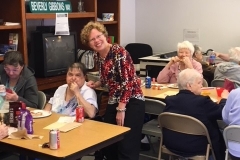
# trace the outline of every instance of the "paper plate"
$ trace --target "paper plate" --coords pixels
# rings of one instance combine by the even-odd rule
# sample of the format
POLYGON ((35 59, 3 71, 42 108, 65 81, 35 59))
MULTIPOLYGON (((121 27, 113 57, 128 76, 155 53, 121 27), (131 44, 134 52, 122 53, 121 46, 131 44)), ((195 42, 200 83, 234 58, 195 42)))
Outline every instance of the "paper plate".
POLYGON ((178 89, 178 85, 176 84, 168 84, 167 87, 170 88, 178 89))
POLYGON ((32 117, 36 119, 37 118, 42 118, 50 116, 52 113, 51 111, 39 110, 33 110, 31 111, 30 111, 32 115, 32 117))

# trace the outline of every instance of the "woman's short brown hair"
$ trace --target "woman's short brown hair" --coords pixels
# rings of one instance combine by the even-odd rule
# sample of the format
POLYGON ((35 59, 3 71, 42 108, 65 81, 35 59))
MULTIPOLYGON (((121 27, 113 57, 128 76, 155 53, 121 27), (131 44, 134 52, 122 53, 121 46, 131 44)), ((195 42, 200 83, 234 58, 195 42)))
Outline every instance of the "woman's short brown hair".
POLYGON ((73 64, 69 65, 68 70, 68 71, 74 69, 75 68, 81 70, 84 76, 88 75, 87 74, 87 70, 85 66, 86 65, 80 62, 74 62, 73 64))
POLYGON ((16 67, 17 65, 18 67, 18 64, 21 66, 25 65, 24 64, 22 53, 18 51, 9 51, 5 53, 4 58, 3 65, 12 65, 16 67))
POLYGON ((103 33, 105 36, 106 38, 108 35, 108 33, 104 25, 98 22, 95 22, 91 21, 87 23, 81 31, 81 40, 82 44, 87 45, 88 45, 89 41, 89 37, 90 33, 92 30, 93 29, 99 30, 98 31, 103 33))

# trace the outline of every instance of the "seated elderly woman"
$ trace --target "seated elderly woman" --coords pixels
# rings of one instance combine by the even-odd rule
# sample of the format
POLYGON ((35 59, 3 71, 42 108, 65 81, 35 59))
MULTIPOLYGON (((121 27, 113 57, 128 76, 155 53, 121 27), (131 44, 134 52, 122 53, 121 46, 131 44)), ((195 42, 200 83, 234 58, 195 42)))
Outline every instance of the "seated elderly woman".
POLYGON ((194 59, 200 63, 201 63, 203 71, 203 74, 202 72, 204 79, 209 83, 207 84, 211 84, 211 82, 214 78, 214 74, 216 66, 210 65, 205 61, 203 61, 202 49, 197 45, 194 45, 194 49, 193 58, 194 59))
POLYGON ((87 117, 93 118, 95 115, 97 111, 97 97, 95 91, 91 88, 86 85, 85 79, 87 72, 87 70, 84 64, 80 63, 73 63, 73 64, 69 66, 68 71, 66 77, 66 82, 68 83, 61 86, 55 91, 54 95, 45 106, 44 110, 51 110, 55 112, 72 116, 74 116, 76 108, 78 105, 82 105, 84 109, 85 115, 87 117))
POLYGON ((240 47, 234 47, 236 48, 232 48, 229 50, 229 54, 226 54, 215 52, 216 56, 222 59, 227 62, 225 62, 219 63, 216 68, 215 71, 214 75, 214 79, 224 79, 226 78, 237 81, 240 81, 240 64, 239 66, 240 58, 240 47))
MULTIPOLYGON (((240 125, 240 104, 240 88, 238 88, 230 92, 229 96, 227 100, 226 104, 223 109, 222 114, 223 120, 226 124, 231 125, 240 125)), ((239 160, 240 158, 240 144, 235 142, 229 142, 228 146, 230 154, 232 160, 239 160)))
POLYGON ((196 70, 201 74, 202 74, 202 65, 198 62, 192 58, 193 52, 194 52, 194 48, 192 44, 188 41, 185 41, 181 43, 178 43, 178 56, 172 57, 169 62, 163 69, 159 74, 157 78, 157 82, 160 83, 176 83, 177 81, 178 74, 183 70, 187 68, 192 68, 196 70))
MULTIPOLYGON (((216 120, 222 119, 222 109, 224 106, 229 93, 225 89, 221 95, 222 99, 218 104, 212 101, 209 96, 201 96, 202 79, 202 75, 194 69, 186 69, 179 73, 179 75, 177 83, 180 90, 178 94, 173 96, 168 96, 165 98, 166 106, 163 112, 169 112, 187 115, 195 118, 201 121, 205 125, 209 132, 213 147, 215 155, 217 160, 224 160, 225 148, 224 141, 219 129, 218 130, 218 125, 216 120)), ((180 155, 184 157, 196 155, 201 154, 205 154, 207 145, 206 137, 199 136, 187 135, 164 129, 163 131, 164 137, 163 141, 167 148, 173 152, 180 155)))
POLYGON ((193 59, 202 64, 202 68, 208 67, 209 66, 207 62, 203 61, 203 58, 201 46, 200 48, 198 45, 194 45, 194 49, 193 56, 192 55, 193 59))

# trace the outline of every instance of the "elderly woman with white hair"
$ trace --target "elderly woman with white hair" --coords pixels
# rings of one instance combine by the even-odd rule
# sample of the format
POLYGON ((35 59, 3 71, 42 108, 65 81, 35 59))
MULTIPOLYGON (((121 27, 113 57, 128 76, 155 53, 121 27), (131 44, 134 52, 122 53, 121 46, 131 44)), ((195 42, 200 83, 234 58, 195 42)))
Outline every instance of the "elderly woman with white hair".
MULTIPOLYGON (((166 106, 163 112, 169 112, 187 115, 195 118, 201 121, 205 125, 208 130, 212 143, 214 152, 217 160, 224 160, 225 151, 225 147, 223 138, 218 127, 217 120, 222 118, 222 110, 226 102, 228 95, 229 94, 227 90, 224 90, 221 96, 222 98, 220 102, 216 103, 211 100, 209 96, 201 96, 202 79, 202 75, 194 69, 186 69, 179 73, 178 81, 178 86, 180 90, 178 94, 173 96, 167 96, 165 99, 166 106)), ((163 131, 164 136, 163 137, 164 145, 171 151, 184 157, 190 157, 195 155, 204 154, 206 153, 207 142, 205 137, 201 136, 196 136, 183 134, 169 130, 165 129, 163 131)))
POLYGON ((176 83, 177 81, 178 74, 183 70, 187 68, 194 69, 200 73, 201 75, 203 71, 202 69, 202 65, 198 62, 192 58, 194 52, 194 48, 193 44, 188 41, 183 41, 182 43, 178 43, 178 55, 174 57, 171 58, 169 62, 163 69, 159 74, 157 78, 157 82, 160 83, 176 83))
POLYGON ((229 50, 229 54, 226 54, 215 52, 216 56, 222 59, 227 62, 225 62, 219 63, 216 68, 214 74, 214 79, 224 79, 226 78, 237 81, 240 81, 240 64, 239 66, 240 58, 240 47, 234 47, 236 48, 232 48, 229 50))

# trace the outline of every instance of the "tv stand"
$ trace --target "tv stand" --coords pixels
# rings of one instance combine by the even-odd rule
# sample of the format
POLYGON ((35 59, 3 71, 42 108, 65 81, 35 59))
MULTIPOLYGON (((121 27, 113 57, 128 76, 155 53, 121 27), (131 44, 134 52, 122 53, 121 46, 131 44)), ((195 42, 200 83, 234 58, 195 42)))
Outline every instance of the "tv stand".
POLYGON ((61 75, 57 76, 44 78, 36 78, 37 83, 38 87, 38 90, 45 90, 49 89, 56 88, 64 84, 66 84, 66 75, 61 75))

